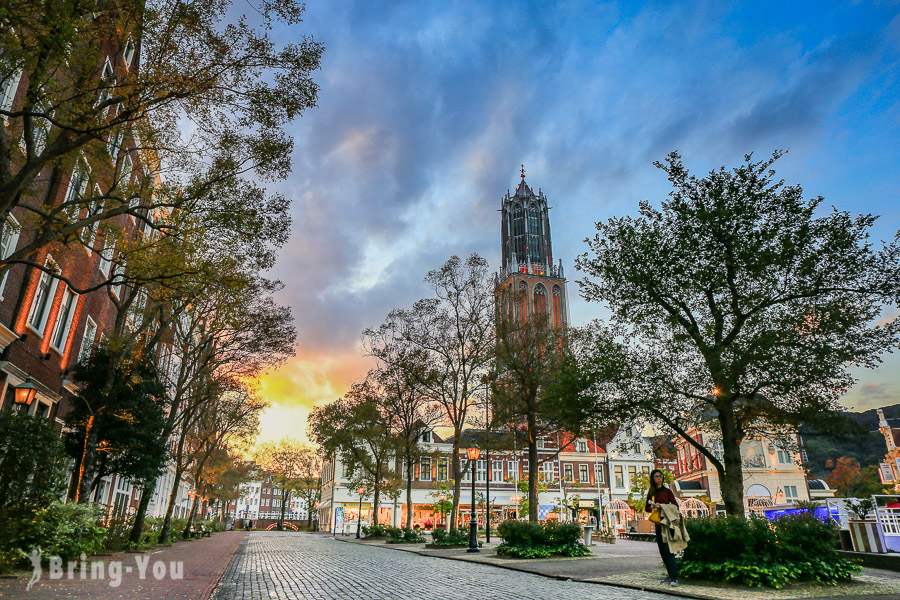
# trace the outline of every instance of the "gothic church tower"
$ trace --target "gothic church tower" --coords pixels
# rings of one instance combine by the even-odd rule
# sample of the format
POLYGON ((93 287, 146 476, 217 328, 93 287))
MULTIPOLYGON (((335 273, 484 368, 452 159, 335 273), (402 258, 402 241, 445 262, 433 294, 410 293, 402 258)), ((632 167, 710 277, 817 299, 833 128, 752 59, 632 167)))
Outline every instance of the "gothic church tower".
POLYGON ((535 314, 546 314, 551 328, 562 329, 567 325, 568 319, 565 278, 561 259, 554 266, 550 230, 548 201, 539 188, 537 194, 526 184, 524 166, 521 167, 521 180, 514 194, 507 193, 501 200, 501 268, 496 282, 501 311, 511 317, 523 322, 535 314))

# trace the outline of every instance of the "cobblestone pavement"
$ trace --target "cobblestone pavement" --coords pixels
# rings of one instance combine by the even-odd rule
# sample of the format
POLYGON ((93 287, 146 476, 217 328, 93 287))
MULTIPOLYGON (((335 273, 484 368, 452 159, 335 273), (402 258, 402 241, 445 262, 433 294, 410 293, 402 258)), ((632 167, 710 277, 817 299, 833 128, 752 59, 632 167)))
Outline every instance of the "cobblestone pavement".
POLYGON ((547 600, 665 599, 671 596, 595 584, 556 580, 481 564, 442 559, 358 544, 350 544, 319 536, 286 532, 254 532, 248 535, 222 579, 219 587, 213 596, 214 600, 274 599, 285 600, 371 600, 378 599, 401 600, 442 600, 484 598, 547 600))
POLYGON ((19 598, 33 600, 72 598, 88 598, 92 600, 159 600, 205 600, 209 597, 242 541, 246 533, 238 531, 217 533, 208 538, 181 542, 171 547, 161 547, 148 554, 119 554, 109 557, 89 557, 88 563, 103 563, 104 578, 91 579, 89 566, 84 580, 80 576, 80 571, 77 567, 71 579, 65 572, 62 577, 54 578, 45 564, 40 580, 27 592, 26 587, 30 578, 26 575, 13 579, 0 579, 0 598, 19 598), (181 564, 180 578, 170 578, 172 562, 181 564), (120 564, 117 576, 110 576, 110 564, 120 564), (159 578, 154 575, 154 568, 158 565, 165 568, 159 578), (140 573, 140 565, 144 566, 144 578, 140 573))

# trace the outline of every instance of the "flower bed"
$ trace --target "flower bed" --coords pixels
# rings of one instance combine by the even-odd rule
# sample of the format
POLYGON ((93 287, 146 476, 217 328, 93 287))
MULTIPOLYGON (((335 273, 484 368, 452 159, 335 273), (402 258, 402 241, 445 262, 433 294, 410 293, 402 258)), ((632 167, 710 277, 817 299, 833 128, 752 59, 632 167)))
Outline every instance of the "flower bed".
POLYGON ((813 580, 831 585, 848 580, 862 569, 856 564, 840 557, 837 552, 838 527, 831 521, 823 521, 810 514, 796 514, 770 521, 760 518, 705 518, 687 520, 687 527, 691 540, 679 563, 679 575, 684 578, 738 583, 753 587, 772 587, 777 589, 795 581, 813 580))

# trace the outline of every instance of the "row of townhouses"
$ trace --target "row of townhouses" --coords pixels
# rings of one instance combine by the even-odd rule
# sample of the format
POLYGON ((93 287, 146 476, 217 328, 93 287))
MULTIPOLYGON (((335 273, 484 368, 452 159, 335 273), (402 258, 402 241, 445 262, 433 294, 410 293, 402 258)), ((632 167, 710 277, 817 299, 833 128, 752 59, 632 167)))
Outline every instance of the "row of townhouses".
MULTIPOLYGON (((641 434, 636 427, 621 428, 610 438, 576 437, 563 433, 543 437, 538 442, 540 488, 538 513, 541 519, 588 519, 614 502, 627 500, 638 474, 648 475, 656 464, 649 439, 641 434)), ((527 452, 523 450, 482 453, 474 468, 476 510, 484 513, 485 495, 489 486, 492 519, 517 518, 524 494, 519 485, 528 478, 527 452)), ((414 526, 430 528, 449 518, 438 511, 440 490, 451 483, 452 444, 442 439, 433 430, 422 434, 421 447, 428 454, 415 465, 412 497, 414 526)), ((324 465, 322 495, 318 518, 321 528, 337 531, 356 522, 361 508, 364 523, 372 519, 372 492, 364 493, 361 499, 357 489, 351 486, 352 475, 338 455, 324 465)), ((379 523, 407 527, 405 491, 395 499, 382 499, 379 508, 379 523)), ((472 501, 472 473, 463 449, 460 460, 462 469, 466 469, 461 481, 460 522, 468 522, 472 501)), ((401 462, 394 460, 393 468, 403 473, 401 462)))
MULTIPOLYGON (((76 388, 71 376, 76 363, 114 331, 118 306, 131 291, 127 285, 117 284, 81 294, 75 290, 88 290, 107 281, 120 281, 129 269, 122 249, 139 237, 155 235, 151 223, 161 215, 130 202, 128 212, 80 230, 75 237, 40 247, 29 259, 45 269, 21 263, 12 264, 0 277, 0 410, 20 410, 51 420, 61 432, 76 388), (17 404, 15 390, 31 386, 35 391, 27 405, 17 404)), ((61 160, 47 162, 35 179, 35 186, 22 195, 23 200, 6 215, 0 238, 0 257, 5 258, 31 244, 42 232, 31 225, 33 212, 51 211, 68 202, 81 207, 76 214, 67 214, 70 221, 82 220, 102 210, 101 199, 86 207, 79 199, 102 196, 114 186, 118 190, 144 188, 144 181, 157 181, 154 156, 142 150, 137 132, 125 128, 107 140, 97 140, 97 149, 68 162, 61 160)), ((104 42, 101 59, 96 68, 98 103, 110 99, 112 84, 140 66, 140 46, 136 31, 104 42)), ((139 492, 128 480, 114 474, 104 477, 92 491, 92 499, 112 512, 127 510, 139 502, 139 492)), ((20 110, 29 89, 28 72, 4 72, 0 86, 0 111, 20 110)), ((22 118, 4 118, 0 124, 14 149, 10 158, 17 168, 27 160, 22 118)), ((164 515, 174 479, 171 467, 161 476, 147 515, 153 517, 164 515)), ((31 154, 41 155, 56 136, 47 119, 33 118, 31 154)), ((174 516, 185 517, 190 507, 193 486, 189 477, 178 486, 174 516)), ((169 374, 178 368, 176 352, 162 348, 162 369, 169 374)), ((106 115, 114 115, 117 108, 111 105, 106 115)), ((132 305, 142 306, 140 297, 132 305)))
MULTIPOLYGON (((224 508, 226 516, 231 519, 255 520, 260 519, 281 519, 282 503, 282 490, 274 481, 273 477, 269 476, 262 479, 242 484, 240 497, 225 504, 224 508)), ((286 504, 285 519, 291 521, 304 521, 308 519, 309 513, 304 499, 295 496, 288 490, 286 504)))
MULTIPOLYGON (((661 460, 654 454, 651 439, 638 426, 619 427, 611 438, 576 437, 563 433, 539 439, 539 518, 590 521, 592 517, 614 528, 624 529, 636 515, 627 503, 638 495, 633 491, 636 478, 658 467, 672 472, 675 478, 671 487, 679 499, 701 498, 714 504, 722 501, 716 470, 696 448, 682 440, 675 442, 677 456, 674 461, 661 460)), ((833 497, 834 493, 823 480, 808 480, 797 451, 759 437, 743 441, 746 513, 760 513, 768 507, 833 497)), ((528 477, 527 451, 495 451, 487 458, 483 450, 474 468, 476 513, 482 525, 488 486, 492 521, 521 517, 519 509, 526 494, 519 487, 528 477)), ((452 493, 450 465, 452 445, 431 431, 422 434, 421 445, 426 454, 414 467, 412 489, 413 525, 426 529, 442 525, 449 517, 440 513, 440 494, 444 492, 449 501, 452 493)), ((353 476, 338 455, 324 465, 322 496, 318 517, 321 528, 337 532, 353 530, 361 513, 363 525, 373 520, 372 494, 370 489, 361 495, 352 484, 353 476)), ((379 523, 405 527, 407 514, 404 490, 395 498, 382 496, 378 511, 379 523)), ((463 448, 459 466, 466 471, 462 477, 459 523, 468 523, 472 502, 472 474, 463 448)), ((715 449, 722 445, 700 431, 690 432, 697 441, 715 449)), ((393 461, 392 468, 404 474, 400 461, 393 461)))

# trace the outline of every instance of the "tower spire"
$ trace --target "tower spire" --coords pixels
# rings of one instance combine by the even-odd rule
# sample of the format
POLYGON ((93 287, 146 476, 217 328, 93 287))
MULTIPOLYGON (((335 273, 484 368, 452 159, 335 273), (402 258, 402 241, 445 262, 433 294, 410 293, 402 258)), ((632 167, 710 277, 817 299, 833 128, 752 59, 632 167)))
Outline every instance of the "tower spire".
POLYGON ((524 182, 525 177, 525 173, 524 164, 521 164, 521 174, 520 176, 524 182))

